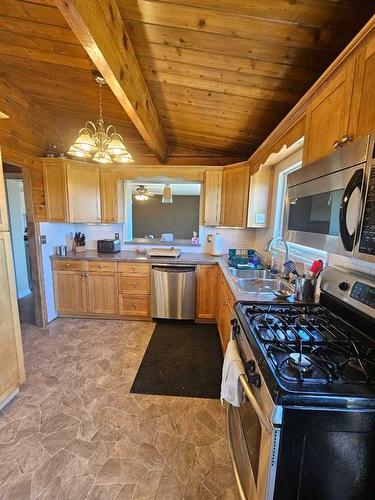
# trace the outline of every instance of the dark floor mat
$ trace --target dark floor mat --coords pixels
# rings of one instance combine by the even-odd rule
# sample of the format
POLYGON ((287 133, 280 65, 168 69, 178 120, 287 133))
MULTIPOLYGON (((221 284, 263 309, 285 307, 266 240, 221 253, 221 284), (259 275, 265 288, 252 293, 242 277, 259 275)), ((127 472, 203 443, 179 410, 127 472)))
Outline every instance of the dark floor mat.
POLYGON ((158 322, 143 358, 131 389, 132 393, 206 398, 216 399, 220 397, 221 374, 223 358, 219 335, 215 325, 209 324, 196 324, 192 322, 168 321, 158 322))

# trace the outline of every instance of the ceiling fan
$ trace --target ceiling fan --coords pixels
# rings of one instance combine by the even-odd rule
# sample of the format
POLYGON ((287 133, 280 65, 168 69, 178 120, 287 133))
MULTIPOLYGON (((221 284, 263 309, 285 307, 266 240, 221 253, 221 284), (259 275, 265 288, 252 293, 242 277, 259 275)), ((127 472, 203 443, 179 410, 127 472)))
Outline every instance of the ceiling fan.
POLYGON ((156 193, 153 193, 148 190, 144 185, 138 185, 136 189, 135 188, 135 193, 134 198, 138 201, 147 201, 151 196, 155 196, 156 193))

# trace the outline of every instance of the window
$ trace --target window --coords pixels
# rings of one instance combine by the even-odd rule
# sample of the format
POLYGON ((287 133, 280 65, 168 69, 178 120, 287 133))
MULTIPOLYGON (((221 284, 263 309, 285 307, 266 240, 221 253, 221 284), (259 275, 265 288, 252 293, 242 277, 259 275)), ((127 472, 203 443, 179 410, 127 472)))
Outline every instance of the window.
POLYGON ((276 198, 275 220, 274 225, 274 237, 278 237, 282 236, 283 232, 284 215, 286 194, 287 190, 287 179, 288 175, 297 170, 301 168, 301 162, 298 163, 286 168, 279 173, 278 178, 276 198))

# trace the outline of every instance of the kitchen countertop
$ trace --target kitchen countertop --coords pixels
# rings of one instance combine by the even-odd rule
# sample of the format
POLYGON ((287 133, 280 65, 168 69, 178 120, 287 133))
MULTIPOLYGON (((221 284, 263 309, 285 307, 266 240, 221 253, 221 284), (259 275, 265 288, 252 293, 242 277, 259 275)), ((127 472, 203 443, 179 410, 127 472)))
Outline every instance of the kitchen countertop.
POLYGON ((95 261, 144 262, 166 264, 180 264, 193 265, 218 264, 231 290, 236 301, 242 301, 280 303, 294 303, 293 297, 286 299, 279 299, 271 293, 264 293, 257 299, 254 295, 243 292, 238 288, 230 273, 226 255, 221 257, 217 256, 212 256, 208 254, 204 253, 182 252, 179 258, 149 258, 134 251, 122 251, 115 253, 99 253, 95 250, 87 250, 81 253, 69 252, 66 257, 55 255, 50 256, 51 260, 82 260, 95 261))

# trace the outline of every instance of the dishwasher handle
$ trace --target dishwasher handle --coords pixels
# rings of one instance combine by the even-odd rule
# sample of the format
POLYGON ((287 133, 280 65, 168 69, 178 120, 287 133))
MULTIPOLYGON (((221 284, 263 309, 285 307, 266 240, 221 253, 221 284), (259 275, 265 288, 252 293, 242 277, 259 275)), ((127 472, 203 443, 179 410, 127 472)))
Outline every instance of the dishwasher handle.
POLYGON ((196 270, 194 266, 152 266, 152 271, 164 272, 169 273, 182 273, 195 272, 196 270))

